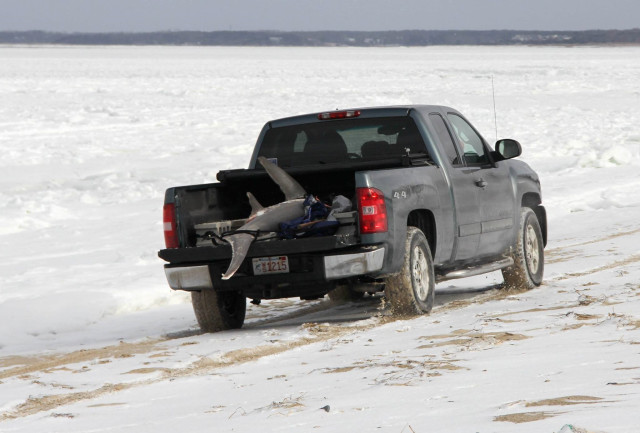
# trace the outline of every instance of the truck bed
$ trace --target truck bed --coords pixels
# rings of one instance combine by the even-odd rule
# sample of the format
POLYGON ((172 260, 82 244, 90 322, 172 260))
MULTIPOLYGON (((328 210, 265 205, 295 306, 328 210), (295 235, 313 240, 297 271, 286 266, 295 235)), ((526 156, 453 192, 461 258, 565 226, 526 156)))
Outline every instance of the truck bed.
MULTIPOLYGON (((216 183, 172 188, 167 191, 168 198, 175 201, 178 214, 178 229, 180 233, 181 247, 194 247, 203 245, 198 235, 198 227, 206 224, 245 219, 249 217, 251 210, 246 193, 250 191, 265 208, 285 200, 283 194, 262 169, 239 169, 219 172, 217 177, 220 182, 216 183)), ((355 172, 362 170, 396 168, 410 163, 398 158, 385 160, 334 164, 285 169, 286 171, 300 183, 308 193, 316 196, 326 203, 330 203, 330 195, 343 195, 353 201, 355 193, 355 172)))

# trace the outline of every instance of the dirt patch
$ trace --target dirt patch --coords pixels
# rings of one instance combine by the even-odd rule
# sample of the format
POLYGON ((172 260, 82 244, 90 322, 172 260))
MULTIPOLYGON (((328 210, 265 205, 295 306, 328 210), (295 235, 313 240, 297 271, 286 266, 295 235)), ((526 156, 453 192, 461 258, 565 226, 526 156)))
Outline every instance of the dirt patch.
POLYGON ((125 373, 123 374, 148 374, 155 373, 159 371, 162 372, 166 372, 170 370, 166 368, 154 368, 148 367, 150 368, 141 368, 132 370, 125 373))
POLYGON ((575 318, 582 321, 585 320, 596 320, 601 318, 604 316, 600 315, 586 314, 574 313, 575 318))
POLYGON ((107 407, 120 406, 128 404, 126 403, 121 403, 115 402, 117 403, 111 403, 97 404, 89 405, 86 407, 92 408, 107 407))
POLYGON ((640 320, 636 319, 628 319, 625 324, 626 325, 632 327, 634 328, 632 329, 639 329, 640 327, 640 320))
POLYGON ((437 308, 437 311, 447 311, 454 310, 466 307, 474 303, 475 299, 477 302, 477 298, 472 298, 474 299, 456 300, 452 301, 445 304, 437 308))
POLYGON ((443 375, 442 370, 460 370, 466 368, 453 364, 453 361, 441 360, 429 361, 405 360, 392 363, 371 363, 361 368, 372 367, 378 367, 385 370, 373 379, 374 383, 387 386, 414 386, 422 384, 426 379, 443 375))
POLYGON ((561 413, 547 412, 525 412, 523 413, 519 413, 503 415, 498 416, 494 417, 494 421, 502 422, 521 423, 532 422, 541 420, 559 415, 561 413))
POLYGON ((0 359, 0 366, 4 367, 17 366, 0 372, 0 379, 25 375, 36 372, 47 372, 56 370, 70 364, 85 363, 100 360, 106 360, 110 358, 124 358, 165 349, 157 345, 166 340, 153 340, 139 343, 121 343, 117 345, 104 347, 95 349, 86 349, 75 351, 70 353, 28 357, 11 357, 0 359))
POLYGON ((493 316, 489 316, 489 318, 498 318, 500 319, 506 316, 510 316, 520 314, 540 312, 546 312, 551 311, 562 310, 573 307, 569 305, 561 305, 559 306, 554 306, 546 308, 534 308, 525 310, 517 311, 512 311, 495 314, 493 316))
MULTIPOLYGON (((96 398, 106 394, 124 390, 143 384, 143 383, 115 384, 107 384, 95 390, 69 393, 36 397, 31 397, 17 407, 11 412, 4 413, 0 415, 0 422, 3 421, 33 415, 42 412, 78 402, 84 400, 96 398)), ((144 384, 150 384, 152 382, 145 382, 144 384)))
POLYGON ((448 334, 439 334, 423 336, 419 337, 420 340, 430 340, 443 339, 452 338, 453 336, 457 336, 469 334, 474 332, 473 330, 465 329, 457 329, 459 330, 455 330, 448 334))
POLYGON ((301 403, 302 397, 292 398, 294 397, 288 397, 278 402, 273 402, 266 408, 271 409, 288 409, 305 408, 304 404, 301 403))
POLYGON ((410 386, 415 384, 428 377, 442 376, 441 370, 447 370, 452 371, 465 369, 466 368, 453 364, 454 360, 426 360, 406 359, 393 362, 379 362, 376 360, 370 360, 360 361, 355 365, 336 368, 323 368, 321 372, 329 374, 343 373, 352 371, 356 369, 363 370, 382 369, 386 370, 381 375, 374 379, 376 383, 384 385, 395 386, 410 386))
POLYGON ((482 289, 482 291, 469 298, 461 299, 457 299, 437 307, 433 311, 435 312, 457 310, 472 305, 483 304, 489 302, 506 298, 515 294, 526 292, 526 290, 508 289, 502 284, 496 284, 482 289))
POLYGON ((0 358, 0 368, 10 367, 11 366, 28 364, 31 360, 33 358, 22 356, 7 356, 9 357, 0 358))
POLYGON ((621 326, 631 328, 634 330, 640 328, 640 320, 632 316, 613 312, 608 314, 607 318, 610 320, 616 320, 621 326))
POLYGON ((467 368, 458 366, 452 362, 448 361, 428 361, 421 364, 424 367, 426 367, 431 370, 461 370, 463 369, 468 370, 467 368))
POLYGON ((534 402, 527 402, 525 406, 528 407, 551 406, 564 406, 582 404, 590 404, 597 403, 602 400, 602 398, 589 396, 574 395, 572 396, 568 396, 546 399, 534 402))
POLYGON ((348 367, 341 367, 337 368, 325 369, 324 373, 342 373, 351 371, 357 368, 361 368, 363 367, 350 366, 348 367))
MULTIPOLYGON (((307 407, 302 403, 304 394, 297 397, 286 397, 280 401, 274 401, 267 405, 248 412, 241 407, 237 408, 229 417, 229 420, 235 416, 244 416, 258 412, 273 412, 269 417, 274 416, 282 416, 287 417, 303 410, 307 407)), ((206 413, 214 413, 226 408, 223 406, 215 406, 206 413)), ((322 409, 329 411, 329 405, 322 409)))
POLYGON ((52 413, 50 416, 54 418, 67 418, 72 419, 76 416, 70 413, 52 413))
MULTIPOLYGON (((456 335, 452 334, 448 336, 449 340, 441 341, 419 346, 418 349, 427 349, 435 347, 440 347, 448 345, 454 345, 469 346, 481 342, 487 343, 492 345, 496 345, 511 341, 517 341, 526 339, 531 337, 521 334, 517 334, 506 332, 491 332, 487 333, 469 332, 459 337, 456 335)), ((420 337, 423 339, 447 338, 447 336, 435 336, 433 337, 420 337)))
POLYGON ((33 380, 32 383, 35 384, 45 387, 59 388, 64 389, 70 390, 74 389, 74 387, 69 385, 61 384, 55 382, 51 383, 46 383, 39 380, 33 380))
POLYGON ((351 328, 338 325, 334 325, 318 323, 306 323, 302 325, 302 329, 306 330, 312 335, 317 337, 328 338, 337 337, 345 334, 345 330, 351 329, 355 330, 364 329, 367 327, 351 327, 351 328))
POLYGON ((523 319, 507 319, 497 318, 493 318, 488 320, 494 320, 498 321, 502 323, 517 323, 526 322, 529 320, 523 319))
POLYGON ((562 331, 568 331, 575 330, 587 325, 590 325, 590 323, 577 323, 575 324, 567 325, 561 328, 562 331))
POLYGON ((574 259, 581 254, 575 250, 567 252, 563 252, 562 254, 549 254, 546 250, 544 259, 545 265, 551 264, 555 264, 570 261, 574 259))

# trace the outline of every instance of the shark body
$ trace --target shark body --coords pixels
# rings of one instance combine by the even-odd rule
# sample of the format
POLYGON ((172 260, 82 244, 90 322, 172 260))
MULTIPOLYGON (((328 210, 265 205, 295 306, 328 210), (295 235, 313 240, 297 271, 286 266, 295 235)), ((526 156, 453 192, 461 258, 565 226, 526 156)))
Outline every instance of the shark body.
POLYGON ((250 192, 246 192, 252 208, 251 214, 246 224, 240 227, 237 233, 224 237, 230 245, 232 250, 232 259, 227 271, 223 274, 222 279, 227 280, 232 277, 239 268, 244 260, 252 243, 256 239, 252 233, 243 233, 243 231, 259 231, 264 232, 277 231, 281 222, 298 218, 304 214, 304 202, 307 194, 303 187, 284 170, 263 157, 259 157, 258 160, 272 180, 279 186, 285 196, 285 201, 272 206, 264 208, 250 192))

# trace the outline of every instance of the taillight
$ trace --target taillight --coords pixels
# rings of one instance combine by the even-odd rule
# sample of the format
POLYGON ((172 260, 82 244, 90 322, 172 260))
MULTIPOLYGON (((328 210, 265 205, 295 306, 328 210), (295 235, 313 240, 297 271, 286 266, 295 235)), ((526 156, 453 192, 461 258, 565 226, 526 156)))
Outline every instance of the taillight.
POLYGON ((374 188, 357 188, 358 207, 360 224, 360 234, 367 234, 387 232, 387 217, 385 201, 383 193, 379 190, 374 188))
POLYGON ((165 242, 166 248, 178 248, 179 246, 175 213, 175 204, 165 204, 163 208, 163 223, 165 242))
POLYGON ((361 112, 357 110, 350 110, 346 111, 337 111, 331 112, 321 113, 317 116, 319 120, 327 120, 338 119, 351 118, 360 116, 361 112))

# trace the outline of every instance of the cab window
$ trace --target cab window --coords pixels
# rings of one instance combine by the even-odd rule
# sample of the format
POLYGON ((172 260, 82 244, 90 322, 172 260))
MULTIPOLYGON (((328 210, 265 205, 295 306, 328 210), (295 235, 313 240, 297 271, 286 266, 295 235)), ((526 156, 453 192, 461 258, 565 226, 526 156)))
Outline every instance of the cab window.
POLYGON ((306 123, 272 128, 267 131, 261 145, 258 155, 277 160, 277 164, 282 167, 293 167, 307 165, 369 161, 391 159, 399 159, 408 154, 426 154, 426 145, 413 119, 408 116, 396 116, 398 117, 360 118, 306 123))
POLYGON ((444 120, 440 114, 436 113, 431 113, 429 116, 434 127, 436 133, 445 150, 448 161, 454 166, 461 165, 461 160, 453 140, 446 125, 444 120))
POLYGON ((461 117, 453 113, 449 113, 447 115, 453 129, 453 133, 457 139, 459 147, 465 161, 468 165, 481 164, 485 164, 489 162, 488 155, 486 154, 484 144, 482 139, 469 124, 461 117))

